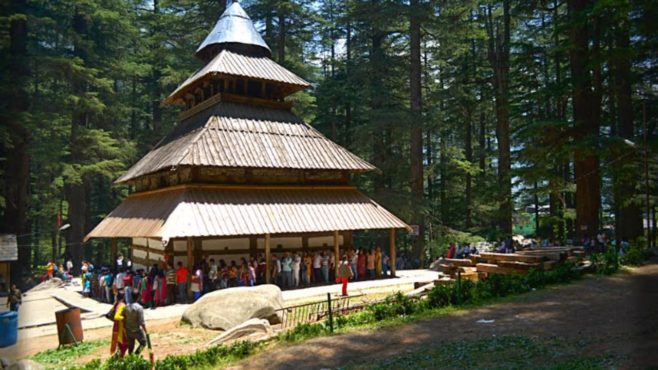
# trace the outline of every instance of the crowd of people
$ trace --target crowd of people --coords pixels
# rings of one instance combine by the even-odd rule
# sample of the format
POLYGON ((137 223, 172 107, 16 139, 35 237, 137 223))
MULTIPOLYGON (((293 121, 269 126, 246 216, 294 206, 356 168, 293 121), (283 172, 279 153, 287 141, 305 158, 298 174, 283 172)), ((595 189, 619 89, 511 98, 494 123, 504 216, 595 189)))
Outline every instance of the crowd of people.
MULTIPOLYGON (((153 308, 165 305, 195 301, 207 292, 239 286, 252 286, 265 283, 269 273, 270 283, 278 285, 282 289, 288 289, 352 281, 377 279, 389 276, 391 268, 389 256, 378 247, 367 250, 348 250, 338 259, 329 248, 315 252, 308 251, 272 253, 269 272, 267 268, 264 254, 230 261, 203 257, 190 271, 180 260, 175 263, 160 261, 147 268, 135 268, 129 259, 119 256, 112 266, 97 267, 89 261, 83 261, 79 271, 83 295, 111 304, 117 303, 120 295, 127 306, 137 301, 143 308, 153 308)), ((56 277, 68 282, 75 274, 72 264, 65 256, 65 264, 59 264, 50 260, 46 267, 45 279, 56 277)), ((398 259, 397 268, 404 268, 405 258, 398 259)))

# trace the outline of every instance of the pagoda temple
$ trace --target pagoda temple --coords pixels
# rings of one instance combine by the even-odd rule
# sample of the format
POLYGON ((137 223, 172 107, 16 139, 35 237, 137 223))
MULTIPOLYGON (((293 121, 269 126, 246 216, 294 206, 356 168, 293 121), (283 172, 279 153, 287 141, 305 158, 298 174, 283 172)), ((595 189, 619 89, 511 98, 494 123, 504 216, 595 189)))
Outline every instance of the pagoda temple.
POLYGON ((353 231, 378 229, 389 231, 391 266, 395 274, 395 229, 410 228, 404 222, 350 185, 351 174, 376 170, 374 166, 333 142, 291 112, 291 104, 286 97, 309 86, 307 82, 270 59, 271 51, 238 1, 233 1, 195 53, 206 65, 193 73, 164 102, 183 106, 176 128, 115 182, 130 185, 135 190, 88 234, 86 238, 111 238, 113 259, 117 253, 117 238, 131 239, 131 257, 135 265, 148 266, 159 261, 182 262, 190 267, 204 256, 229 261, 264 253, 269 272, 271 253, 313 251, 329 247, 339 257, 341 249, 351 249, 353 231))

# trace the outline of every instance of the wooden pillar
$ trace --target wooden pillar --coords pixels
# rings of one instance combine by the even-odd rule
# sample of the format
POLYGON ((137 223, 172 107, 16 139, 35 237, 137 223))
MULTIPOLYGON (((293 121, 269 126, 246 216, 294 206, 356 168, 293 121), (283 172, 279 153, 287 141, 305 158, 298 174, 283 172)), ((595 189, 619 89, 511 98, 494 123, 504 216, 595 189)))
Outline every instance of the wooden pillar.
POLYGON ((254 258, 256 258, 258 254, 257 243, 257 237, 255 236, 251 236, 249 237, 249 241, 250 247, 249 245, 250 252, 250 256, 254 258))
POLYGON ((335 267, 334 265, 336 276, 338 276, 338 269, 340 264, 341 258, 340 254, 339 253, 339 233, 338 231, 334 231, 333 235, 334 255, 334 261, 335 267))
POLYGON ((265 234, 265 238, 264 242, 265 246, 266 271, 265 277, 266 279, 266 284, 270 284, 271 282, 271 251, 270 253, 271 245, 271 241, 270 234, 265 234))
POLYGON ((193 238, 189 237, 187 239, 187 266, 191 273, 194 266, 194 242, 193 238))
POLYGON ((175 268, 174 255, 173 241, 169 240, 167 244, 164 246, 165 256, 165 261, 173 267, 175 268))
POLYGON ((396 276, 396 244, 395 240, 396 236, 396 230, 392 228, 389 231, 389 262, 391 274, 392 278, 396 276))
POLYGON ((187 285, 188 288, 186 293, 189 300, 192 296, 192 293, 190 289, 192 275, 195 273, 194 268, 194 239, 188 236, 187 241, 187 267, 189 271, 187 285))
POLYGON ((146 268, 148 269, 151 265, 150 254, 149 242, 149 238, 146 238, 146 258, 147 264, 146 268))
POLYGON ((117 240, 116 238, 112 238, 111 241, 111 252, 110 250, 111 257, 110 255, 111 261, 111 266, 115 266, 117 258, 118 252, 117 240))

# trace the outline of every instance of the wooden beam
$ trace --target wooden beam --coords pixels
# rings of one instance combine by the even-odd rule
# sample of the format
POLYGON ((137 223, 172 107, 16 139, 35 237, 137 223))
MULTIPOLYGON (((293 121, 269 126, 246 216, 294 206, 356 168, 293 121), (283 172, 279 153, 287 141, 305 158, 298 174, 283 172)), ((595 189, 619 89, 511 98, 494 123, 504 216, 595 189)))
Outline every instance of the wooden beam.
POLYGON ((146 259, 148 264, 147 267, 150 266, 150 256, 149 239, 151 238, 146 238, 146 259))
POLYGON ((270 251, 271 245, 271 239, 270 234, 265 234, 265 247, 266 269, 266 275, 265 273, 266 280, 266 284, 270 284, 271 282, 271 255, 270 251))
POLYGON ((190 237, 188 238, 187 239, 187 264, 188 270, 189 270, 191 274, 194 266, 194 239, 190 237))
POLYGON ((395 242, 396 235, 396 231, 394 228, 390 228, 392 229, 389 229, 389 265, 392 277, 396 277, 396 240, 395 242))
POLYGON ((116 263, 118 251, 117 240, 116 238, 112 238, 111 241, 111 257, 110 255, 111 261, 111 266, 114 266, 115 262, 116 263))
POLYGON ((334 265, 336 277, 338 276, 338 269, 340 264, 341 258, 339 248, 339 233, 338 231, 334 231, 333 236, 334 258, 334 265))

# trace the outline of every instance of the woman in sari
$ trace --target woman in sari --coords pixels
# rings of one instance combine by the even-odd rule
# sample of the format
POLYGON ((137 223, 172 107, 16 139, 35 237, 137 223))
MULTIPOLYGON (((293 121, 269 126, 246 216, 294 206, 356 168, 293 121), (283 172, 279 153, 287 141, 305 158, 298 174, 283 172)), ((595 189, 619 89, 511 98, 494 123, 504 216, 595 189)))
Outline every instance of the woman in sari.
POLYGON ((366 275, 366 261, 365 250, 361 249, 359 252, 357 260, 357 268, 358 272, 357 274, 360 279, 365 279, 366 275))
POLYGON ((158 290, 156 294, 156 304, 160 306, 164 305, 166 301, 167 296, 166 281, 166 277, 163 269, 160 269, 157 276, 158 282, 158 290))
POLYGON ((151 295, 152 286, 150 280, 150 278, 146 275, 145 271, 144 274, 141 280, 140 293, 141 298, 143 307, 147 308, 150 307, 152 294, 151 295))
POLYGON ((111 347, 110 349, 111 355, 118 355, 119 357, 123 357, 128 347, 125 327, 124 314, 125 307, 124 294, 120 292, 117 295, 117 299, 110 313, 114 313, 111 318, 114 322, 112 332, 111 347))

